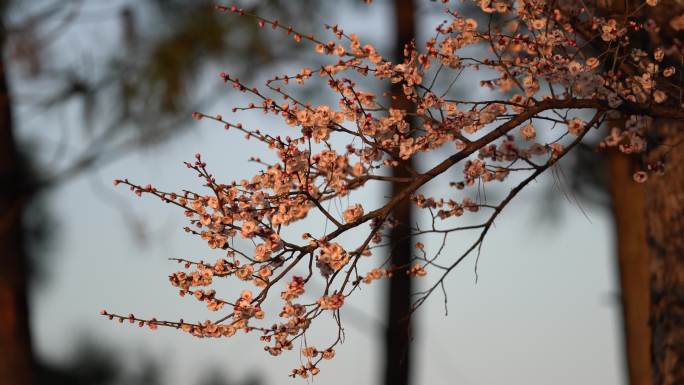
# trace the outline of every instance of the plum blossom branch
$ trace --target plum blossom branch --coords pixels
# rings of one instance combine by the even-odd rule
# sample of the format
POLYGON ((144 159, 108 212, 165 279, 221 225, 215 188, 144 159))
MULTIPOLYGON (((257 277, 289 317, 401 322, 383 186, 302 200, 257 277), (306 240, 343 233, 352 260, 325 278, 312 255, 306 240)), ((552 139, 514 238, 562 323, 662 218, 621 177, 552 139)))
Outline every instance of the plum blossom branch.
MULTIPOLYGON (((194 113, 195 119, 211 119, 228 130, 258 141, 275 160, 263 162, 261 154, 249 159, 263 168, 248 179, 220 182, 210 173, 200 154, 185 166, 199 177, 206 192, 169 192, 123 179, 115 180, 139 196, 149 195, 182 209, 190 224, 184 229, 223 255, 212 262, 176 258, 185 269, 171 274, 168 281, 184 295, 204 303, 217 320, 194 323, 139 318, 102 312, 108 318, 154 328, 165 325, 199 337, 230 337, 240 332, 257 334, 266 351, 276 356, 302 342, 306 363, 292 371, 292 376, 316 375, 322 360, 332 358, 344 335, 340 309, 364 286, 397 273, 432 279, 431 270, 438 275, 415 299, 415 311, 439 288, 447 305, 445 279, 464 259, 476 252, 478 259, 485 237, 506 206, 524 190, 527 185, 556 164, 609 117, 623 118, 627 124, 608 133, 597 148, 615 147, 626 154, 643 153, 650 144, 646 135, 654 119, 684 119, 684 112, 673 90, 673 74, 682 68, 658 63, 670 61, 673 50, 644 51, 630 46, 630 35, 652 27, 629 18, 605 20, 595 8, 556 4, 547 0, 477 1, 487 25, 460 15, 456 6, 446 9, 449 20, 437 26, 435 35, 421 46, 416 41, 406 46, 402 61, 394 63, 384 58, 377 49, 334 24, 325 28, 333 37, 329 42, 235 7, 217 6, 218 11, 252 18, 260 27, 269 26, 299 41, 307 42, 329 62, 315 71, 306 66, 294 74, 278 75, 267 80, 263 88, 246 84, 223 71, 220 80, 254 101, 232 108, 230 120, 218 114, 194 113), (396 245, 385 241, 393 226, 409 226, 411 235, 434 236, 439 240, 435 245, 418 243, 412 263, 395 267, 378 254, 391 253, 396 245), (403 188, 377 206, 352 201, 353 192, 377 183, 402 182, 403 188), (407 200, 431 215, 430 228, 398 223, 391 215, 394 208, 407 200), (308 345, 307 331, 323 314, 331 314, 336 332, 322 348, 308 345), (272 116, 282 123, 281 128, 255 129, 239 123, 231 116, 252 111, 272 116), (454 258, 445 251, 449 235, 461 231, 479 231, 472 244, 454 258), (309 100, 296 88, 312 81, 328 87, 338 105, 321 104, 317 98, 309 100), (389 177, 388 169, 406 166, 406 161, 430 152, 443 155, 422 169, 407 169, 409 177, 389 177), (220 298, 212 285, 221 278, 250 288, 220 298), (466 97, 453 92, 454 84, 479 78, 482 91, 466 97), (451 178, 449 192, 432 197, 425 194, 443 178, 451 178), (489 214, 484 223, 458 224, 460 218, 482 210, 489 214), (508 192, 498 200, 485 194, 485 187, 495 183, 508 192), (399 87, 406 102, 399 107, 389 94, 377 90, 399 87), (295 233, 294 223, 306 223, 308 232, 295 233), (335 226, 331 229, 316 225, 316 216, 335 226)), ((647 165, 646 170, 636 170, 635 180, 644 181, 648 173, 662 172, 662 165, 647 165)))

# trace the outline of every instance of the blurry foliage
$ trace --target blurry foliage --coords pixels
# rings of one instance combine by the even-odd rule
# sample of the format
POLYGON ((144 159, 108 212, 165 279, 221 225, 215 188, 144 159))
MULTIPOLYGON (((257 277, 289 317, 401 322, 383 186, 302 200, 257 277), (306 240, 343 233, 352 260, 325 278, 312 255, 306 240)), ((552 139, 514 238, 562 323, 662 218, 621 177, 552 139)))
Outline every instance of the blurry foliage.
POLYGON ((574 157, 569 161, 573 162, 569 165, 570 183, 571 190, 575 193, 581 201, 606 209, 610 209, 611 202, 608 190, 608 185, 607 154, 598 152, 595 147, 588 143, 584 143, 580 146, 576 147, 574 157))
POLYGON ((599 152, 589 143, 580 143, 567 158, 562 161, 554 168, 550 174, 553 179, 552 186, 542 191, 542 202, 538 205, 539 209, 535 213, 535 220, 541 223, 554 224, 563 219, 563 214, 562 210, 565 204, 569 203, 571 207, 583 213, 590 223, 592 217, 587 213, 589 208, 597 208, 605 210, 611 210, 611 199, 608 189, 608 174, 606 154, 599 152))
POLYGON ((241 382, 234 382, 227 380, 223 374, 215 368, 210 370, 198 383, 198 385, 260 385, 261 381, 256 377, 248 377, 245 381, 241 382))
MULTIPOLYGON (((290 39, 279 39, 278 44, 271 43, 272 32, 258 33, 256 23, 246 18, 233 18, 214 11, 212 0, 142 0, 108 8, 106 13, 89 14, 84 1, 40 1, 33 2, 11 1, 6 23, 9 31, 7 57, 13 71, 12 83, 19 96, 29 95, 34 109, 42 113, 57 112, 74 100, 80 104, 83 119, 84 137, 91 142, 91 149, 74 161, 71 169, 64 170, 60 176, 76 175, 72 171, 91 167, 121 152, 166 141, 185 126, 193 110, 218 96, 201 88, 201 81, 221 68, 240 75, 244 80, 253 77, 277 58, 279 66, 300 53, 299 45, 290 39), (79 28, 80 19, 97 18, 118 20, 121 35, 119 44, 106 53, 94 52, 64 51, 64 41, 60 41, 67 31, 79 28)), ((246 9, 268 15, 277 15, 283 23, 295 23, 304 30, 308 30, 313 16, 322 6, 321 2, 310 0, 292 2, 281 0, 263 0, 246 9)), ((215 76, 217 86, 226 89, 215 76)))
MULTIPOLYGON (((280 39, 278 44, 270 44, 271 31, 260 31, 252 19, 231 17, 214 11, 212 0, 144 0, 113 3, 104 8, 82 0, 37 0, 29 2, 17 0, 0 0, 7 41, 5 56, 10 68, 10 79, 17 127, 31 126, 33 116, 38 112, 59 123, 56 117, 75 105, 81 109, 81 137, 64 137, 57 145, 57 159, 41 164, 34 154, 54 151, 41 141, 41 130, 55 130, 59 127, 41 127, 37 137, 19 142, 18 146, 25 159, 28 190, 33 197, 24 214, 25 243, 32 257, 32 271, 45 264, 33 257, 49 249, 50 232, 56 229, 43 201, 36 198, 36 194, 127 153, 169 140, 188 126, 192 111, 214 99, 226 86, 219 81, 217 68, 226 69, 248 80, 277 59, 280 64, 301 54, 300 46, 291 39, 280 39), (80 23, 114 19, 120 30, 119 42, 104 53, 88 52, 69 40, 80 23), (215 75, 216 93, 208 92, 200 87, 208 75, 215 75), (82 152, 67 151, 74 139, 87 144, 82 152), (56 170, 54 164, 67 164, 56 170), (75 49, 65 52, 64 45, 75 49)), ((264 14, 277 15, 285 23, 293 23, 306 30, 323 3, 312 0, 294 3, 282 0, 264 0, 245 8, 264 14)), ((86 36, 83 41, 93 44, 97 36, 86 36)))
MULTIPOLYGON (((44 361, 38 363, 38 385, 156 385, 173 384, 176 382, 164 380, 163 363, 157 362, 148 356, 141 361, 136 369, 132 369, 123 362, 121 354, 96 342, 90 337, 82 337, 81 341, 66 361, 57 363, 44 361)), ((230 381, 217 367, 201 368, 201 371, 208 373, 198 381, 195 385, 260 385, 261 381, 256 377, 252 377, 240 382, 230 381)))
MULTIPOLYGON (((45 267, 45 264, 41 257, 47 255, 53 244, 55 233, 52 231, 55 227, 55 218, 51 216, 48 204, 44 197, 35 197, 23 211, 21 220, 22 226, 22 241, 23 253, 29 257, 28 269, 29 267, 28 276, 31 284, 40 287, 49 277, 48 271, 45 267)), ((19 178, 15 178, 14 183, 24 186, 29 186, 37 180, 38 171, 28 155, 24 152, 19 152, 20 166, 19 178)))
POLYGON ((112 351, 99 347, 92 341, 87 340, 79 345, 74 353, 66 363, 50 363, 42 362, 38 364, 38 385, 45 385, 156 385, 161 384, 159 377, 160 372, 158 364, 151 361, 142 362, 140 371, 135 372, 125 369, 119 355, 112 351))

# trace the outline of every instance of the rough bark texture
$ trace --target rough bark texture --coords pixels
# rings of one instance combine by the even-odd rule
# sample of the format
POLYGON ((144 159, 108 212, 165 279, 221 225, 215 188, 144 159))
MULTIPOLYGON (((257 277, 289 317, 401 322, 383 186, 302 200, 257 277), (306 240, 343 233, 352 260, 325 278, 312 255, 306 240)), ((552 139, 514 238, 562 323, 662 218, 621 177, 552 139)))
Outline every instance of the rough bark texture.
MULTIPOLYGON (((649 162, 666 158, 668 166, 665 176, 651 178, 646 184, 643 205, 638 193, 626 185, 613 187, 617 193, 614 198, 622 197, 621 202, 615 202, 616 219, 619 241, 622 285, 630 380, 631 385, 651 384, 656 385, 684 385, 684 153, 681 144, 684 137, 684 123, 670 121, 659 121, 649 141, 649 148, 655 149, 647 157, 649 162), (650 282, 649 289, 649 314, 650 336, 641 330, 646 312, 641 310, 645 301, 643 291, 644 260, 638 253, 641 234, 639 230, 642 212, 645 225, 650 282), (648 337, 650 348, 649 357, 650 367, 647 371, 643 348, 648 337), (648 372, 652 373, 650 381, 644 377, 648 372)), ((657 6, 651 7, 619 0, 603 0, 603 6, 617 16, 635 12, 641 21, 651 19, 658 29, 632 38, 632 45, 651 51, 656 47, 671 47, 684 41, 684 33, 673 29, 669 22, 671 18, 684 12, 684 3, 677 0, 661 0, 657 6)), ((680 52, 672 57, 669 53, 662 66, 675 65, 679 74, 683 71, 680 52)))
POLYGON ((648 252, 646 241, 646 221, 643 214, 645 203, 645 186, 634 182, 632 175, 635 169, 634 160, 617 152, 611 152, 608 156, 610 179, 610 190, 616 234, 616 244, 621 290, 625 354, 629 385, 651 385, 650 330, 648 323, 650 302, 650 282, 648 252))
POLYGON ((20 165, 21 165, 14 138, 11 106, 6 77, 3 52, 5 36, 3 27, 0 21, 0 385, 29 385, 33 383, 33 366, 28 314, 27 295, 27 268, 22 246, 22 220, 23 202, 21 196, 24 185, 20 165))
MULTIPOLYGON (((384 383, 388 385, 406 385, 410 383, 410 375, 411 353, 410 349, 411 335, 411 325, 408 317, 410 312, 411 302, 411 281, 408 275, 402 270, 392 276, 389 281, 388 296, 387 320, 386 325, 384 383)), ((393 246, 391 254, 392 264, 396 266, 408 266, 411 261, 412 244, 410 236, 410 227, 413 222, 411 212, 411 202, 406 200, 395 207, 393 214, 394 218, 401 224, 392 230, 391 239, 393 246)), ((413 0, 395 0, 395 24, 397 28, 397 37, 394 55, 395 60, 402 60, 404 45, 412 41, 415 35, 415 10, 413 0)), ((394 107, 405 109, 409 109, 400 85, 392 88, 392 95, 397 98, 392 102, 394 107)), ((409 176, 404 167, 396 167, 393 171, 395 176, 402 177, 409 176)), ((392 188, 393 195, 405 187, 403 183, 393 183, 392 188)))
POLYGON ((653 385, 684 385, 684 147, 684 124, 680 122, 658 122, 656 141, 665 143, 649 154, 650 161, 664 159, 666 163, 666 173, 662 176, 651 177, 646 185, 647 193, 646 208, 647 236, 650 258, 651 290, 651 312, 653 385))
MULTIPOLYGON (((649 251, 651 283, 651 297, 650 320, 652 339, 652 359, 653 385, 684 385, 684 122, 662 120, 656 122, 656 126, 649 139, 651 151, 647 157, 650 162, 661 160, 666 163, 664 176, 650 178, 646 185, 646 203, 647 239, 649 251)), ((684 13, 684 3, 677 0, 663 0, 655 7, 646 7, 644 12, 659 28, 657 33, 650 33, 648 41, 651 47, 679 47, 678 52, 668 55, 662 65, 675 65, 679 74, 684 70, 681 59, 684 54, 681 43, 684 39, 684 31, 673 29, 670 20, 674 17, 684 13)), ((680 92, 674 92, 669 95, 673 101, 681 96, 680 92)))

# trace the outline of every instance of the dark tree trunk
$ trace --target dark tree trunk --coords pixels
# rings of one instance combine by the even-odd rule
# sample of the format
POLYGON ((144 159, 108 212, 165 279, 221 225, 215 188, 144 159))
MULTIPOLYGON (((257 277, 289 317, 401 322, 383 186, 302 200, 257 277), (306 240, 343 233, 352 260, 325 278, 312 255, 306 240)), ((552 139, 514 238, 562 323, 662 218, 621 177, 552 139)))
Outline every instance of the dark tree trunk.
POLYGON ((12 113, 5 68, 4 53, 5 34, 0 20, 0 385, 33 385, 33 364, 28 314, 27 295, 27 262, 23 251, 22 232, 22 215, 24 204, 22 197, 25 185, 19 157, 13 132, 12 113))
MULTIPOLYGON (((406 385, 410 383, 411 351, 410 347, 412 335, 409 317, 411 305, 411 278, 401 269, 390 278, 387 304, 388 302, 385 342, 385 355, 384 384, 389 385, 406 385)), ((411 212, 411 201, 406 200, 397 205, 392 216, 398 221, 399 225, 393 228, 390 238, 392 244, 391 253, 392 265, 397 266, 407 266, 411 263, 412 243, 410 235, 410 228, 413 222, 411 212)), ((414 40, 415 32, 415 8, 413 0, 395 0, 395 23, 397 30, 395 45, 394 61, 402 61, 404 46, 414 40)), ((395 85, 392 89, 393 107, 409 110, 410 106, 405 99, 400 85, 395 85)), ((401 177, 410 176, 403 164, 393 169, 394 176, 401 177)), ((403 183, 393 183, 392 188, 393 195, 405 187, 403 183)))
MULTIPOLYGON (((647 231, 646 231, 650 265, 650 298, 651 354, 653 378, 653 385, 684 385, 684 122, 661 120, 655 122, 655 127, 649 138, 651 151, 647 156, 648 162, 665 161, 665 175, 651 177, 646 185, 646 202, 645 206, 647 231)), ((674 53, 668 54, 663 65, 676 65, 680 75, 684 70, 682 64, 684 31, 673 29, 670 21, 674 16, 684 14, 684 4, 677 0, 663 0, 655 7, 646 7, 644 16, 652 20, 660 29, 649 34, 650 48, 661 47, 678 47, 674 53)), ((679 91, 670 92, 670 100, 677 100, 681 95, 679 91)))
POLYGON ((652 337, 652 365, 654 385, 684 385, 684 147, 684 123, 671 121, 657 123, 656 140, 665 144, 656 148, 649 156, 650 161, 665 159, 665 175, 650 178, 646 185, 646 206, 647 238, 650 261, 651 294, 650 318, 652 337))

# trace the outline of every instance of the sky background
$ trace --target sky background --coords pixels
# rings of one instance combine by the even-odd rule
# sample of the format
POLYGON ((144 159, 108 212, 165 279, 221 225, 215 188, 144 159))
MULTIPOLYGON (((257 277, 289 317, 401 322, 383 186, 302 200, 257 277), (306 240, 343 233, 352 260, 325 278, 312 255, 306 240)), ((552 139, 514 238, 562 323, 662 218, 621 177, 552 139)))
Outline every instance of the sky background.
MULTIPOLYGON (((33 292, 32 323, 37 352, 54 361, 66 361, 79 340, 87 338, 122 354, 128 364, 134 367, 146 356, 163 363, 163 378, 170 384, 194 384, 210 366, 218 368, 230 380, 242 380, 256 375, 267 384, 302 383, 286 376, 300 362, 296 351, 274 358, 264 352, 254 336, 239 335, 230 339, 197 339, 173 330, 150 331, 107 321, 98 314, 101 309, 163 319, 204 319, 211 316, 201 304, 178 296, 166 277, 180 268, 169 257, 214 258, 221 255, 182 230, 186 223, 183 213, 149 197, 137 198, 122 187, 114 188, 110 181, 122 177, 168 190, 201 185, 182 163, 201 151, 210 168, 224 181, 249 177, 258 169, 245 161, 251 156, 263 153, 260 146, 207 121, 191 122, 184 133, 159 146, 136 152, 60 186, 45 197, 56 224, 55 238, 46 257, 48 280, 33 292)), ((443 297, 437 292, 416 316, 414 384, 475 384, 508 385, 600 383, 624 384, 617 279, 614 265, 612 224, 606 212, 593 206, 583 206, 584 214, 577 203, 560 198, 556 215, 548 215, 548 190, 562 194, 556 180, 548 174, 529 186, 501 215, 486 241, 478 265, 479 279, 475 283, 474 258, 469 258, 447 278, 448 316, 444 316, 443 297)), ((354 309, 344 310, 346 342, 338 348, 335 360, 325 363, 314 382, 321 384, 375 384, 380 380, 382 364, 383 283, 367 286, 347 303, 354 309)), ((98 57, 115 45, 120 36, 117 19, 91 15, 117 14, 126 1, 92 1, 87 1, 84 20, 57 41, 64 54, 87 63, 82 57, 98 57)), ((75 139, 81 131, 78 105, 70 105, 58 115, 20 113, 21 139, 41 142, 41 161, 50 162, 52 149, 67 129, 75 139)), ((381 1, 367 7, 338 7, 319 24, 337 23, 380 46, 392 36, 389 7, 381 1)), ((227 87, 226 92, 200 111, 230 116, 229 108, 241 98, 227 87)), ((353 194, 352 199, 370 206, 381 202, 383 192, 377 189, 353 194)), ((198 95, 218 84, 217 72, 230 69, 229 62, 196 84, 198 95)), ((421 33, 428 33, 442 17, 422 12, 421 33)), ((468 239, 457 234, 448 245, 447 255, 457 255, 468 239)), ((242 122, 265 128, 270 122, 251 118, 242 122)), ((70 152, 76 154, 86 142, 70 141, 70 152)), ((315 330, 309 338, 324 337, 329 330, 315 330)), ((323 224, 310 222, 314 228, 323 224)))

